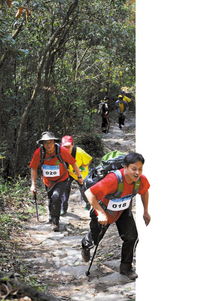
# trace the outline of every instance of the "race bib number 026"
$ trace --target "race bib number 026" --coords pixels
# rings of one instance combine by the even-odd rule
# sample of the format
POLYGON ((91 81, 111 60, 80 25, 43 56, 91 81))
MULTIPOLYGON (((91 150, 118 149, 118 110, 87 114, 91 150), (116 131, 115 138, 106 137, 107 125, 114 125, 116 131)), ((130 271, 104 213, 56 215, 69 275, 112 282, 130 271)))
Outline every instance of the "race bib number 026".
POLYGON ((43 165, 42 168, 43 172, 43 176, 46 177, 53 177, 60 176, 60 170, 59 165, 43 165))
POLYGON ((107 210, 108 209, 112 211, 117 211, 124 210, 128 208, 130 204, 132 196, 130 195, 131 196, 126 196, 121 198, 109 200, 109 202, 107 206, 107 210))

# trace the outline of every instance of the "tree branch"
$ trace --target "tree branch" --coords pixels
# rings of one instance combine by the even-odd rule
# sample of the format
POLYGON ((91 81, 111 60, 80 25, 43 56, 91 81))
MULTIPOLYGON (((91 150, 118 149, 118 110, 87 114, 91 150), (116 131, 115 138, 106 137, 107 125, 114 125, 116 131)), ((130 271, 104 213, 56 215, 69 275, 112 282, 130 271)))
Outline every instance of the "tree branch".
POLYGON ((22 137, 22 134, 24 130, 26 123, 27 118, 31 108, 37 96, 39 90, 41 86, 41 80, 44 67, 47 57, 48 52, 49 52, 58 36, 61 36, 61 32, 63 32, 68 25, 72 24, 72 20, 70 23, 70 17, 78 5, 78 0, 74 0, 70 5, 66 15, 61 26, 58 28, 56 30, 51 36, 45 47, 42 55, 38 65, 37 78, 37 80, 30 99, 28 104, 24 110, 24 111, 21 117, 20 124, 18 131, 16 144, 15 169, 15 173, 17 173, 19 169, 19 163, 20 149, 22 137))

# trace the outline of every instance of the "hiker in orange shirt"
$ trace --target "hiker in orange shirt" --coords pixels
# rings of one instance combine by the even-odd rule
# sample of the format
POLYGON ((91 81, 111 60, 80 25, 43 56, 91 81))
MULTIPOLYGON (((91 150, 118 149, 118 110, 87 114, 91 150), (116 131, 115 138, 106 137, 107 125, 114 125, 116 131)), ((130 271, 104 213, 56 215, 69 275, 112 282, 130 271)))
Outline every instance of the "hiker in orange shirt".
POLYGON ((49 203, 49 212, 50 216, 49 221, 54 224, 53 231, 59 231, 59 222, 61 206, 61 200, 64 194, 69 176, 66 163, 72 165, 78 177, 79 184, 83 184, 83 180, 79 169, 76 164, 76 160, 70 155, 66 149, 56 143, 60 140, 55 137, 52 132, 43 132, 41 139, 36 142, 42 145, 34 151, 32 159, 30 163, 31 173, 31 187, 30 189, 32 193, 36 193, 36 185, 38 174, 38 168, 41 168, 42 174, 42 179, 46 189, 48 195, 49 203))
POLYGON ((138 240, 138 235, 136 226, 131 209, 133 196, 134 197, 137 193, 140 194, 144 210, 143 217, 146 225, 148 225, 151 219, 148 211, 148 202, 149 196, 148 192, 150 185, 146 177, 142 173, 143 169, 144 159, 142 155, 137 153, 131 152, 124 159, 124 168, 109 173, 102 179, 85 191, 88 200, 92 207, 90 214, 91 219, 90 224, 90 230, 82 240, 82 256, 84 261, 90 261, 90 249, 98 244, 98 238, 104 226, 108 227, 111 223, 116 223, 119 235, 123 241, 121 256, 120 273, 127 276, 130 280, 135 280, 138 276, 132 268, 133 255, 134 249, 138 240))

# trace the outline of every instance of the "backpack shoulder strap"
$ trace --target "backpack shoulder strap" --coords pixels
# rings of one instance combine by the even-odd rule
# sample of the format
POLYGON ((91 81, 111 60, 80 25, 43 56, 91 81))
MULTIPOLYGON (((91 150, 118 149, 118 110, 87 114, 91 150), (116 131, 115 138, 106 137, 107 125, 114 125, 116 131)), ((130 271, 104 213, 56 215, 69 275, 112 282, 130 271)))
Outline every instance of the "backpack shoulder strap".
POLYGON ((133 195, 134 194, 135 196, 138 192, 140 186, 141 180, 140 179, 134 183, 133 195))
POLYGON ((76 145, 74 145, 72 151, 71 155, 75 158, 76 158, 76 155, 77 149, 76 145))
MULTIPOLYGON (((118 187, 116 192, 112 194, 110 194, 106 196, 108 199, 111 198, 119 198, 121 195, 124 189, 124 186, 122 174, 121 174, 120 170, 115 170, 110 172, 116 173, 115 174, 118 180, 118 187)), ((140 185, 141 181, 140 179, 134 183, 133 193, 134 197, 138 192, 140 185)))
POLYGON ((118 185, 117 190, 115 193, 107 195, 106 198, 116 198, 120 197, 123 191, 124 187, 123 178, 121 173, 120 170, 114 170, 110 172, 114 173, 116 176, 118 181, 118 185))
POLYGON ((60 145, 57 143, 55 143, 55 148, 56 156, 61 156, 60 153, 60 145))
POLYGON ((116 173, 115 174, 118 180, 118 186, 116 194, 115 192, 115 197, 120 197, 122 193, 124 188, 123 177, 121 172, 119 171, 121 170, 116 170, 112 172, 116 173))
POLYGON ((40 148, 40 166, 42 166, 45 158, 46 152, 46 151, 43 145, 41 145, 40 148))
POLYGON ((68 169, 68 163, 65 162, 62 157, 60 153, 60 145, 57 143, 55 143, 55 148, 56 156, 60 162, 64 165, 65 169, 68 169))
MULTIPOLYGON (((48 158, 46 158, 46 160, 49 160, 54 158, 57 157, 59 161, 63 164, 66 169, 68 168, 68 166, 66 162, 62 159, 60 152, 60 145, 56 143, 55 144, 55 155, 48 158)), ((40 146, 40 168, 43 165, 45 158, 46 154, 46 151, 44 147, 42 146, 40 146)))

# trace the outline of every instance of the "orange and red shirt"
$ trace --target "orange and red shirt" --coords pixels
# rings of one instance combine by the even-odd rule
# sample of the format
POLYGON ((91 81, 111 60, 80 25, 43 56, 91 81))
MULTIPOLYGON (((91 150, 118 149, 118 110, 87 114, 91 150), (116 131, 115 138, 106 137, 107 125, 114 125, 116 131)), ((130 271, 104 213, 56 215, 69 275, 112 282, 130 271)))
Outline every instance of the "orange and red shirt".
MULTIPOLYGON (((68 176, 68 171, 65 167, 63 163, 61 163, 55 154, 55 152, 51 153, 53 154, 46 154, 44 160, 44 161, 41 167, 42 171, 42 176, 43 182, 47 187, 51 187, 54 183, 61 182, 67 179, 69 175, 68 176), (49 159, 49 158, 53 156, 55 156, 53 158, 49 159)), ((60 146, 60 154, 63 160, 69 164, 74 164, 76 161, 66 149, 60 146)), ((37 169, 40 165, 40 148, 37 148, 34 153, 32 159, 30 163, 30 168, 37 169)))
MULTIPOLYGON (((106 196, 107 196, 116 192, 118 188, 118 181, 117 176, 113 173, 112 172, 107 175, 100 181, 91 187, 90 188, 91 192, 94 194, 98 201, 100 200, 104 205, 108 206, 110 201, 106 196)), ((119 170, 122 174, 123 178, 123 191, 120 197, 121 199, 126 200, 128 196, 132 198, 134 189, 134 184, 128 184, 125 179, 124 174, 124 170, 123 168, 119 170)), ((138 194, 143 194, 148 191, 150 185, 147 179, 144 175, 141 175, 140 180, 140 185, 139 187, 138 194)), ((108 217, 108 222, 109 224, 113 223, 118 220, 123 211, 123 210, 116 211, 108 210, 106 213, 108 217)))

